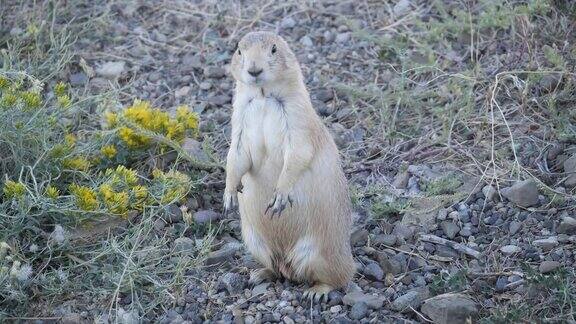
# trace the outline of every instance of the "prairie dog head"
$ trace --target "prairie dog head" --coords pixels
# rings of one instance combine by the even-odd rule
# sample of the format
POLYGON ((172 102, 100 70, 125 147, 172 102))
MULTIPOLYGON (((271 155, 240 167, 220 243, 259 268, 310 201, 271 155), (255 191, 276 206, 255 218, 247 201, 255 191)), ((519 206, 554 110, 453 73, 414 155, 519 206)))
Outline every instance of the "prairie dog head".
POLYGON ((238 47, 233 55, 231 65, 231 72, 234 78, 238 81, 249 86, 260 87, 270 86, 275 84, 287 82, 294 82, 299 80, 301 74, 299 65, 295 56, 284 39, 278 35, 270 32, 251 32, 244 36, 238 44, 238 47))

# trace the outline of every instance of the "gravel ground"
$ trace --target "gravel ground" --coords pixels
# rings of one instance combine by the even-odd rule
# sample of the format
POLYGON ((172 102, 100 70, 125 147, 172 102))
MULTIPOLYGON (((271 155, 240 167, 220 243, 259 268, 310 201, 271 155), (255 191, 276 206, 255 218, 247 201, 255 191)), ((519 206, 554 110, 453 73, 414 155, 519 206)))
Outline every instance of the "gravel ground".
MULTIPOLYGON (((248 285, 249 270, 259 267, 241 245, 239 215, 221 216, 220 193, 223 185, 221 172, 207 176, 208 189, 204 195, 188 203, 197 223, 213 222, 222 225, 215 244, 201 269, 189 269, 192 279, 173 305, 164 305, 165 313, 159 318, 149 318, 160 323, 200 323, 204 322, 271 323, 425 322, 430 319, 440 323, 448 323, 442 316, 442 310, 463 321, 469 316, 486 316, 533 293, 533 277, 575 267, 576 220, 571 199, 551 206, 551 196, 543 194, 538 182, 530 181, 489 185, 447 163, 430 163, 413 159, 400 167, 399 160, 384 158, 397 152, 375 137, 377 127, 366 115, 362 101, 354 101, 339 85, 359 85, 390 80, 390 70, 383 64, 373 44, 352 34, 351 26, 370 29, 380 18, 390 22, 400 20, 418 6, 413 2, 405 0, 377 7, 373 2, 328 1, 312 5, 287 2, 282 4, 263 3, 249 7, 223 2, 196 6, 183 1, 165 2, 117 2, 109 6, 110 14, 102 32, 79 40, 77 45, 80 55, 96 73, 91 77, 79 68, 67 76, 73 86, 95 92, 121 88, 119 97, 128 102, 135 97, 151 100, 159 106, 168 107, 187 104, 200 113, 203 136, 223 160, 228 145, 233 82, 226 69, 235 45, 242 35, 253 29, 277 30, 290 43, 300 60, 315 107, 333 134, 344 158, 346 171, 355 195, 354 229, 351 240, 358 271, 350 287, 330 294, 327 302, 312 303, 302 300, 303 285, 281 280, 263 283, 254 287, 248 285), (387 217, 374 217, 373 200, 410 202, 407 206, 388 205, 387 217), (445 180, 447 174, 458 180, 453 189, 431 196, 430 184, 445 180), (375 187, 384 189, 375 193, 368 190, 375 187), (381 158, 378 163, 371 159, 376 154, 381 158)), ((89 318, 107 319, 98 309, 79 311, 62 310, 68 322, 89 318)), ((156 224, 157 235, 170 235, 170 228, 183 220, 177 218, 156 224)), ((546 157, 553 163, 570 156, 570 146, 546 157)), ((173 242, 184 250, 201 238, 189 237, 173 242)), ((125 323, 134 320, 130 311, 119 315, 125 323)), ((189 150, 201 155, 202 148, 192 142, 189 150)), ((570 190, 569 184, 554 187, 559 192, 570 190)), ((123 305, 128 310, 131 302, 128 297, 123 305)))

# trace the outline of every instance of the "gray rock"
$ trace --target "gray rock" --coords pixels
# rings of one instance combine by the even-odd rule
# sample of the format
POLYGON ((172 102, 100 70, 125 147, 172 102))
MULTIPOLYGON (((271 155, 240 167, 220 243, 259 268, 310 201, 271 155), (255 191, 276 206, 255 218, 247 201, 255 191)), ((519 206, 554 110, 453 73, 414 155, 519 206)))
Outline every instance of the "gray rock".
POLYGON ((107 79, 113 80, 118 78, 125 70, 125 62, 123 61, 114 61, 110 62, 106 62, 96 70, 96 73, 101 76, 107 79))
POLYGON ((374 309, 378 309, 382 308, 384 301, 382 297, 372 295, 368 295, 361 292, 349 292, 342 298, 342 302, 346 305, 352 306, 356 304, 361 302, 366 304, 369 308, 374 309))
POLYGON ((482 193, 483 193, 486 200, 489 201, 493 201, 497 195, 497 191, 496 190, 493 186, 489 185, 487 185, 482 188, 482 193))
POLYGON ((199 84, 199 88, 202 90, 208 90, 212 88, 212 83, 211 83, 207 81, 204 81, 199 84))
POLYGON ((224 68, 217 66, 208 66, 210 67, 206 67, 203 72, 205 77, 210 78, 215 78, 217 79, 222 78, 226 75, 226 71, 224 68))
POLYGON ((502 292, 506 290, 506 286, 508 283, 508 278, 503 276, 499 276, 497 280, 495 286, 496 291, 498 292, 502 292))
POLYGON ((539 195, 538 188, 536 184, 533 180, 526 180, 519 182, 515 183, 512 187, 502 189, 501 193, 505 197, 510 201, 520 206, 525 207, 530 207, 539 204, 539 195))
POLYGON ((165 220, 171 223, 177 223, 182 221, 183 217, 182 211, 178 205, 174 204, 171 204, 167 207, 165 220))
POLYGON ((565 173, 569 174, 567 179, 565 180, 564 185, 567 187, 571 187, 569 188, 576 186, 576 154, 575 154, 571 156, 571 157, 564 161, 563 165, 565 173))
POLYGON ((397 239, 396 235, 392 234, 380 234, 375 236, 373 240, 371 241, 375 246, 382 244, 388 246, 392 246, 396 245, 397 241, 397 239))
POLYGON ((521 248, 515 245, 505 245, 500 248, 500 251, 505 254, 509 255, 517 253, 521 251, 521 248))
POLYGON ((457 259, 460 255, 459 252, 448 246, 442 245, 436 245, 436 255, 443 257, 449 257, 457 259))
POLYGON ((381 281, 384 277, 384 272, 382 268, 376 263, 374 262, 370 262, 364 269, 364 274, 368 279, 373 280, 381 281))
POLYGON ((320 89, 322 90, 318 90, 315 94, 315 98, 320 101, 325 102, 327 102, 333 99, 334 97, 333 91, 329 89, 320 89))
POLYGON ((410 240, 414 235, 414 228, 411 226, 406 225, 401 223, 397 223, 394 227, 391 233, 402 239, 406 240, 410 240))
POLYGON ((202 146, 202 143, 194 139, 190 138, 186 137, 188 138, 185 138, 182 144, 182 149, 187 153, 193 158, 203 162, 205 162, 209 161, 209 158, 202 146))
POLYGON ((160 231, 165 228, 166 224, 164 220, 161 218, 157 218, 154 223, 154 228, 156 231, 160 231))
POLYGON ((194 250, 195 244, 193 240, 187 237, 179 237, 181 238, 177 238, 174 242, 174 248, 176 252, 190 252, 194 250))
POLYGON ((230 103, 232 98, 229 95, 225 94, 222 94, 218 95, 214 95, 207 98, 206 101, 211 104, 215 106, 222 106, 226 104, 230 103))
POLYGON ((368 306, 366 303, 362 302, 357 302, 359 303, 354 304, 351 309, 349 315, 351 319, 356 320, 360 320, 364 318, 368 313, 368 306))
POLYGON ((410 0, 401 0, 393 7, 393 11, 395 15, 399 16, 407 14, 410 10, 411 4, 410 0))
POLYGON ((271 284, 268 282, 264 282, 260 284, 255 286, 252 290, 252 296, 255 296, 263 294, 267 292, 268 286, 271 284))
POLYGON ((402 264, 397 260, 389 258, 388 257, 384 252, 380 252, 376 254, 377 261, 384 272, 385 273, 391 273, 394 275, 398 274, 403 271, 402 270, 402 264))
POLYGON ((228 272, 221 276, 220 279, 221 286, 227 290, 229 294, 236 294, 242 291, 243 291, 244 288, 246 284, 244 277, 237 273, 228 272))
POLYGON ((448 210, 444 208, 442 208, 438 211, 437 220, 442 221, 447 219, 448 215, 448 210))
POLYGON ((361 246, 366 244, 368 237, 369 233, 367 230, 360 227, 357 227, 353 232, 351 235, 351 242, 352 246, 361 246))
POLYGON ((439 324, 470 323, 469 319, 473 319, 478 313, 478 309, 475 302, 468 295, 448 293, 427 299, 423 304, 421 308, 422 313, 432 320, 432 322, 439 324))
POLYGON ((346 33, 339 33, 338 36, 337 34, 335 39, 336 43, 343 44, 347 43, 350 39, 351 38, 351 34, 348 32, 344 32, 346 33))
POLYGON ((539 266, 539 271, 544 274, 549 273, 555 270, 560 267, 560 263, 557 261, 543 261, 539 266))
POLYGON ((183 86, 175 91, 174 96, 175 94, 175 98, 180 98, 188 96, 191 90, 191 87, 189 86, 183 86))
POLYGON ((182 63, 185 67, 190 68, 200 69, 204 67, 204 64, 201 57, 197 55, 189 54, 182 58, 182 63))
POLYGON ((148 80, 151 82, 156 82, 161 79, 162 76, 161 73, 157 72, 153 72, 148 75, 148 80))
POLYGON ((74 86, 83 85, 87 83, 88 82, 88 78, 86 74, 82 72, 78 72, 80 73, 75 73, 70 75, 69 80, 71 85, 74 86))
POLYGON ((522 223, 517 221, 512 221, 509 226, 509 232, 511 235, 515 235, 522 227, 522 223))
POLYGON ((397 189, 406 189, 410 178, 410 174, 406 171, 401 171, 396 175, 393 181, 392 186, 397 189))
POLYGON ((323 37, 326 43, 330 43, 334 41, 335 39, 335 35, 331 31, 327 30, 323 33, 323 37))
POLYGON ((409 310, 409 306, 415 309, 419 308, 423 301, 429 297, 429 291, 427 287, 422 287, 424 288, 420 288, 413 290, 409 291, 397 298, 392 302, 391 309, 398 311, 404 311, 409 310))
POLYGON ((539 247, 546 251, 550 250, 558 246, 560 244, 559 243, 556 237, 550 237, 546 239, 539 239, 532 242, 533 246, 539 247))
POLYGON ((576 234, 576 219, 572 217, 566 216, 564 216, 561 221, 557 229, 558 234, 559 233, 571 235, 576 234))
POLYGON ((460 227, 454 223, 449 221, 443 221, 440 226, 444 233, 449 239, 453 239, 460 230, 460 227))
POLYGON ((300 39, 300 43, 306 47, 310 47, 314 46, 314 44, 311 38, 307 35, 305 35, 300 39))
POLYGON ((281 27, 285 29, 290 29, 296 26, 296 21, 291 17, 285 17, 281 22, 281 27))
POLYGON ((195 222, 199 224, 202 224, 216 221, 220 218, 221 214, 216 212, 212 210, 201 210, 196 212, 195 212, 193 216, 195 222))

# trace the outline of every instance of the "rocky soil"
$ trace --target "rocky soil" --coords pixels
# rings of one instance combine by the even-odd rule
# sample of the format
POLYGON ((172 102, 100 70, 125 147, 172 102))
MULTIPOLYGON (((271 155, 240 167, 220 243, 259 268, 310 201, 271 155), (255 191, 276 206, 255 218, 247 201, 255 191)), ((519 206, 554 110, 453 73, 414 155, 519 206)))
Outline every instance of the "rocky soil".
MULTIPOLYGON (((514 309, 528 295, 534 297, 544 275, 562 273, 575 267, 576 219, 571 198, 558 203, 535 180, 491 182, 464 172, 451 162, 433 163, 412 149, 419 146, 407 141, 390 146, 375 136, 377 127, 365 115, 366 104, 342 90, 341 85, 363 85, 377 79, 379 84, 388 82, 393 72, 382 62, 374 44, 353 34, 350 25, 371 30, 384 15, 392 23, 405 17, 421 4, 403 0, 378 7, 372 2, 330 1, 315 5, 288 3, 251 5, 248 10, 239 4, 210 2, 200 5, 180 1, 156 3, 135 1, 117 2, 107 7, 109 11, 105 26, 99 26, 101 32, 78 40, 77 49, 89 69, 80 67, 65 76, 74 87, 92 92, 120 89, 120 98, 128 103, 135 97, 150 100, 163 108, 187 104, 200 114, 202 134, 212 151, 223 159, 229 142, 231 100, 233 85, 227 66, 237 40, 246 32, 256 29, 276 30, 287 39, 301 62, 315 107, 332 133, 342 153, 355 202, 354 225, 351 240, 358 270, 353 282, 347 289, 332 292, 326 302, 312 303, 302 299, 303 285, 282 280, 252 286, 248 284, 249 270, 259 267, 242 246, 238 215, 222 215, 220 198, 223 185, 221 172, 206 175, 207 188, 204 195, 187 203, 196 223, 219 225, 217 240, 199 269, 188 269, 189 280, 172 305, 163 305, 163 314, 156 318, 145 314, 151 322, 172 323, 233 322, 237 323, 374 322, 409 322, 464 323, 467 319, 493 316, 496 312, 514 309), (375 212, 374 201, 383 202, 386 212, 375 212), (458 180, 455 185, 442 182, 448 175, 458 180), (432 194, 431 182, 441 187, 439 194, 432 194)), ((546 161, 570 172, 576 171, 574 148, 565 145, 555 153, 550 151, 546 161)), ((109 319, 100 309, 78 308, 55 310, 69 322, 84 319, 109 319)), ((171 235, 171 228, 183 221, 177 207, 172 218, 158 220, 154 227, 158 235, 171 235)), ((131 313, 130 296, 124 296, 118 318, 125 322, 136 321, 142 314, 131 313)), ((187 248, 201 243, 202 237, 173 238, 174 247, 185 256, 187 248)), ((553 188, 560 194, 569 192, 576 182, 571 174, 563 183, 553 188)), ((191 141, 185 148, 197 156, 206 153, 201 144, 191 141)), ((573 285, 569 276, 559 280, 569 286, 573 285)), ((555 308, 546 303, 543 295, 542 307, 555 308)))

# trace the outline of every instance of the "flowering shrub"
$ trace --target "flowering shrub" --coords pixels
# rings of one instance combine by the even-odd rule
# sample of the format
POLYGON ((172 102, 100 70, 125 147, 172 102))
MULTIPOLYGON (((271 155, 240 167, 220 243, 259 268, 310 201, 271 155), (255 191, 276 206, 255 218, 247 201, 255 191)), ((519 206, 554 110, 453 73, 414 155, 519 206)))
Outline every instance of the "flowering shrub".
MULTIPOLYGON (((0 287, 0 298, 8 303, 20 304, 27 299, 27 291, 33 283, 31 275, 41 262, 48 260, 50 267, 56 259, 48 258, 38 262, 33 258, 42 256, 42 247, 55 243, 63 249, 67 235, 66 228, 82 224, 88 225, 104 217, 117 217, 128 219, 132 212, 136 215, 151 210, 159 210, 174 202, 180 202, 193 191, 195 179, 177 170, 148 169, 140 163, 143 156, 155 155, 159 149, 164 153, 186 138, 198 135, 198 116, 184 106, 178 107, 174 117, 140 99, 117 113, 106 113, 107 129, 98 129, 98 125, 73 123, 77 120, 94 120, 87 117, 83 106, 77 102, 65 83, 59 82, 51 87, 24 73, 4 74, 0 73, 0 117, 5 122, 0 131, 0 152, 6 153, 0 161, 0 168, 4 176, 0 181, 0 207, 7 216, 0 218, 0 236, 4 241, 0 243, 0 287), (53 233, 48 236, 39 233, 53 233)), ((56 272, 54 280, 43 275, 36 280, 57 282, 62 274, 56 272)))
POLYGON ((108 127, 113 128, 118 127, 118 137, 130 148, 140 148, 149 146, 153 140, 138 130, 143 129, 166 137, 168 139, 181 143, 184 139, 186 135, 193 136, 198 132, 198 116, 192 112, 185 106, 178 107, 176 118, 171 118, 168 113, 152 107, 149 102, 139 100, 135 100, 133 104, 121 112, 119 117, 117 113, 107 112, 106 117, 108 127), (126 121, 130 125, 124 125, 119 119, 126 121), (129 126, 134 125, 134 127, 129 126))

